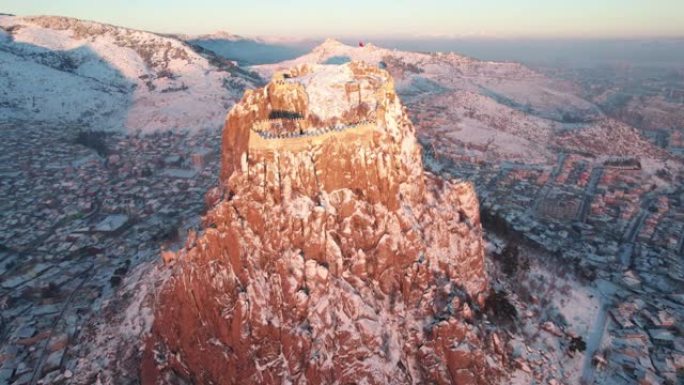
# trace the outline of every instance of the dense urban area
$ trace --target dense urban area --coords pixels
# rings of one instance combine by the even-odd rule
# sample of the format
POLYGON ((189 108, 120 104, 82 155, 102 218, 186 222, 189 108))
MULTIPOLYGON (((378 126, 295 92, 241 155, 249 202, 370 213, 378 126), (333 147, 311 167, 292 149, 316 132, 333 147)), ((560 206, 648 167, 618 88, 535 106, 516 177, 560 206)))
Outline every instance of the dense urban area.
POLYGON ((128 272, 142 262, 159 259, 161 249, 185 238, 184 230, 197 225, 205 206, 205 193, 217 183, 220 130, 206 131, 193 134, 168 132, 148 135, 78 131, 49 126, 12 126, 1 127, 3 134, 0 152, 0 275, 1 318, 0 323, 1 356, 12 358, 0 360, 0 383, 27 384, 37 382, 50 383, 58 377, 68 379, 73 374, 80 347, 76 343, 91 317, 101 311, 128 272))
MULTIPOLYGON (((552 256, 550 264, 562 266, 561 271, 571 271, 586 282, 594 284, 600 295, 601 306, 587 342, 588 356, 592 358, 591 364, 602 370, 583 374, 585 383, 601 379, 601 383, 630 384, 640 381, 647 384, 676 383, 682 379, 676 368, 684 361, 684 347, 677 328, 684 313, 684 200, 683 175, 659 175, 670 183, 661 185, 651 184, 638 157, 596 157, 578 152, 559 149, 556 162, 551 164, 503 161, 495 162, 475 155, 465 147, 452 144, 447 147, 432 144, 434 137, 423 137, 427 165, 435 172, 474 182, 480 199, 485 228, 492 234, 504 235, 506 240, 552 256), (450 149, 440 154, 436 147, 450 149)), ((663 146, 681 152, 682 143, 676 135, 663 146)), ((430 114, 422 112, 415 115, 429 121, 430 114)), ((525 303, 515 303, 520 310, 525 308, 525 303)))

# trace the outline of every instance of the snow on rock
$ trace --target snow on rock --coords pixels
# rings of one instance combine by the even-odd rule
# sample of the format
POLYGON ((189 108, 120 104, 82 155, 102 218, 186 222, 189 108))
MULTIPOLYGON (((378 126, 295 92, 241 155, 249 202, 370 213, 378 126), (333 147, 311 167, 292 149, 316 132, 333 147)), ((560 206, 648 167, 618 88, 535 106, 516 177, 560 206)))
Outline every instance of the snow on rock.
POLYGON ((373 77, 366 79, 359 79, 358 86, 358 95, 349 95, 345 86, 345 79, 349 79, 352 75, 351 70, 349 66, 326 65, 319 65, 309 74, 299 77, 298 81, 303 84, 309 98, 309 104, 311 107, 311 112, 317 115, 323 120, 327 120, 335 116, 339 117, 350 108, 350 103, 357 103, 361 102, 368 103, 370 109, 375 109, 375 99, 373 93, 371 81, 373 81, 373 77))
MULTIPOLYGON (((375 67, 353 62, 338 67, 302 66, 277 75, 265 88, 248 92, 229 114, 224 131, 221 185, 225 197, 205 218, 208 227, 204 234, 181 251, 173 263, 172 277, 159 294, 152 339, 143 362, 143 384, 162 383, 173 373, 196 383, 370 383, 381 384, 428 383, 490 383, 499 359, 485 356, 482 332, 464 321, 467 304, 482 304, 488 284, 484 271, 484 250, 477 198, 470 183, 446 181, 423 173, 420 152, 412 126, 395 93, 389 73, 375 67), (315 136, 265 138, 255 133, 253 127, 273 116, 274 111, 295 120, 298 129, 319 128, 315 136), (373 108, 359 113, 354 104, 331 100, 346 85, 364 81, 370 77, 376 79, 367 85, 373 108), (347 130, 329 132, 319 130, 332 121, 346 123, 373 117, 374 123, 347 130), (331 105, 332 111, 321 112, 325 107, 314 105, 322 101, 331 105)), ((275 118, 277 130, 287 130, 286 118, 275 118)))

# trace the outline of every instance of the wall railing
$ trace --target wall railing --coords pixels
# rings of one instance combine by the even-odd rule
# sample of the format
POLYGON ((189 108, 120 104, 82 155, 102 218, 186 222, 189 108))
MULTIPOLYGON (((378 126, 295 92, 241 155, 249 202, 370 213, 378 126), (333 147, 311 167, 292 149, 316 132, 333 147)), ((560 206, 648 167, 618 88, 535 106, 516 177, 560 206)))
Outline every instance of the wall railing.
POLYGON ((272 140, 295 138, 310 137, 314 137, 333 132, 342 132, 362 126, 375 123, 375 120, 362 120, 353 124, 343 125, 339 124, 331 126, 314 128, 300 129, 294 131, 283 133, 276 133, 268 131, 265 127, 271 127, 271 124, 278 122, 277 120, 266 120, 257 123, 252 127, 252 131, 264 139, 272 140))

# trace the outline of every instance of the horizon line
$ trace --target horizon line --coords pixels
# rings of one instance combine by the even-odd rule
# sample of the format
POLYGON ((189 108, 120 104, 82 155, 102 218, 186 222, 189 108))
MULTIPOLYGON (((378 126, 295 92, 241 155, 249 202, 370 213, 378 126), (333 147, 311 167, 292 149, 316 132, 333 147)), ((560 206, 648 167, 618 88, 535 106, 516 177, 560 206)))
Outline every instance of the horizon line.
POLYGON ((551 34, 543 36, 522 34, 512 35, 477 33, 455 34, 436 34, 418 35, 403 33, 388 35, 322 35, 314 34, 307 36, 279 34, 245 34, 225 28, 220 28, 207 32, 194 32, 153 30, 93 19, 53 14, 23 14, 0 12, 0 16, 19 17, 60 17, 87 22, 91 22, 161 35, 184 35, 193 37, 197 36, 227 33, 239 38, 250 39, 265 39, 280 40, 284 43, 323 41, 327 39, 344 40, 360 40, 370 42, 375 39, 382 40, 418 41, 423 40, 486 40, 498 41, 516 40, 539 41, 549 40, 588 41, 611 41, 670 40, 684 40, 684 34, 680 35, 615 35, 611 34, 605 35, 557 35, 551 34))

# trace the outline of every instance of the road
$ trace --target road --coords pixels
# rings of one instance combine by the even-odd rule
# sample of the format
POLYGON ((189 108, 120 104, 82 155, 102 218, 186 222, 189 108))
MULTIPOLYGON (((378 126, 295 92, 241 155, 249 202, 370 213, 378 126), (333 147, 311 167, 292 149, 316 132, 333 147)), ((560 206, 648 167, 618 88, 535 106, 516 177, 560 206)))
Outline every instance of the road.
POLYGON ((634 216, 623 237, 624 242, 634 243, 639 232, 640 231, 644 221, 649 213, 648 209, 652 204, 656 197, 655 197, 653 192, 647 192, 644 196, 640 204, 639 212, 634 216))
POLYGON ((582 200, 580 208, 578 211, 578 216, 577 220, 583 223, 585 222, 591 207, 591 201, 596 191, 598 184, 603 173, 603 167, 594 167, 591 173, 590 179, 589 181, 582 200))
POLYGON ((534 199, 533 203, 528 210, 531 214, 536 213, 540 204, 548 195, 552 188, 555 184, 555 180, 560 172, 567 156, 565 153, 560 153, 556 164, 553 169, 546 183, 539 189, 537 194, 534 199))
POLYGON ((607 319, 607 309, 606 304, 602 303, 597 314, 592 330, 588 337, 586 342, 587 346, 584 355, 581 379, 580 378, 580 383, 584 385, 592 384, 594 380, 594 371, 593 358, 600 347, 606 327, 607 319))

